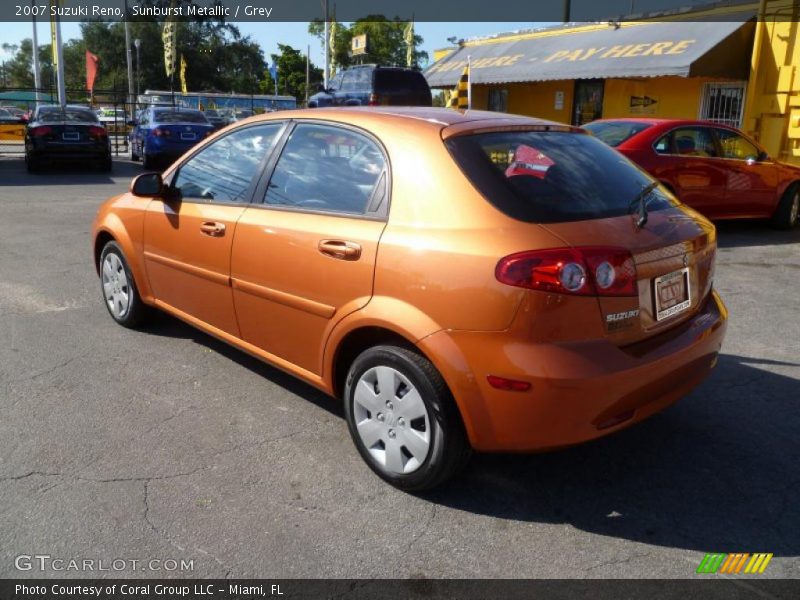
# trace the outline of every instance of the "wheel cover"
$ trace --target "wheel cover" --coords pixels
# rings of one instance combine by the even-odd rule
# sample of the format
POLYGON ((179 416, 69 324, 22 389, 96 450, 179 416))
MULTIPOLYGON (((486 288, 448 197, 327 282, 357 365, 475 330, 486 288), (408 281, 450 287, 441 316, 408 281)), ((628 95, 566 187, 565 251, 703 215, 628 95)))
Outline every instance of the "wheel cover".
POLYGON ((103 263, 102 274, 102 281, 105 299, 110 310, 115 317, 119 319, 124 318, 128 311, 130 304, 130 295, 131 291, 125 269, 121 260, 118 255, 112 252, 106 255, 103 263))
POLYGON ((353 415, 357 433, 360 440, 378 465, 387 472, 395 475, 412 473, 421 467, 430 451, 431 435, 430 420, 426 406, 419 392, 408 378, 394 368, 381 365, 367 370, 357 382, 353 399, 353 415))

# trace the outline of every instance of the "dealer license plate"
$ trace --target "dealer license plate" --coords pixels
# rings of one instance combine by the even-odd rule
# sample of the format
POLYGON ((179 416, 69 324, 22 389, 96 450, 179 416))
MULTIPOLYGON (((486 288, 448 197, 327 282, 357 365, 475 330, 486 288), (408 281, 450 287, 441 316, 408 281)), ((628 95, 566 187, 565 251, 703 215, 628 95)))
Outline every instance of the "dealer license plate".
POLYGON ((183 140, 187 140, 191 141, 192 140, 196 140, 196 134, 194 133, 181 133, 181 139, 183 140))
POLYGON ((660 321, 677 314, 689 308, 691 304, 691 300, 689 280, 689 269, 685 268, 659 277, 654 280, 656 320, 660 321))
POLYGON ((62 135, 62 139, 65 141, 79 141, 80 139, 80 133, 78 132, 64 132, 62 135))

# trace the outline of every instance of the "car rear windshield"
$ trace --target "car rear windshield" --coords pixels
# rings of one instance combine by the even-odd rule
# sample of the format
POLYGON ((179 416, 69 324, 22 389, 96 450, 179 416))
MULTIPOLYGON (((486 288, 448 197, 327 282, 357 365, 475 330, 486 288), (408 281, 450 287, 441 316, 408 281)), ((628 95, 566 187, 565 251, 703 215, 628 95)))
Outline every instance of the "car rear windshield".
POLYGON ((394 70, 376 69, 374 77, 374 84, 376 91, 391 91, 398 90, 421 91, 428 91, 429 87, 423 75, 419 72, 407 70, 394 70))
MULTIPOLYGON (((574 132, 540 131, 506 131, 459 136, 448 139, 446 145, 460 168, 487 200, 510 217, 527 222, 548 223, 584 220, 624 215, 637 210, 635 200, 644 187, 653 181, 647 174, 610 147, 589 135, 574 132)), ((648 198, 648 210, 659 210, 672 206, 674 201, 661 189, 656 189, 648 198)))
POLYGON ((648 123, 628 121, 606 121, 604 122, 594 122, 582 126, 589 131, 599 139, 612 147, 616 147, 642 131, 652 126, 648 123))
POLYGON ((38 120, 51 122, 58 121, 87 122, 93 123, 98 121, 97 115, 88 109, 72 109, 68 108, 61 110, 57 109, 50 109, 42 110, 39 114, 38 120))
POLYGON ((156 111, 154 117, 154 121, 161 123, 208 123, 206 118, 201 112, 183 111, 156 111))

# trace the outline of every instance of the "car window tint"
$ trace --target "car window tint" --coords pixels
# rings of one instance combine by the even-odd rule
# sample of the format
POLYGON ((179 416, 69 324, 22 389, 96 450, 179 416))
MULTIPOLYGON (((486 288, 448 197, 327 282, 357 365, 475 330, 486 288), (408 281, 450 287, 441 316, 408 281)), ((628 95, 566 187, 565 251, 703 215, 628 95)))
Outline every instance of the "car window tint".
POLYGON ((652 125, 646 123, 627 121, 607 121, 590 123, 583 126, 599 139, 614 148, 652 125))
POLYGON ((418 91, 427 91, 429 87, 424 77, 421 73, 414 71, 398 69, 380 69, 375 71, 375 89, 379 91, 391 91, 395 90, 418 91))
POLYGON ((720 144, 723 158, 744 160, 749 159, 756 160, 760 152, 756 146, 740 135, 732 131, 724 129, 717 129, 716 131, 720 144))
POLYGON ((372 86, 372 78, 373 70, 370 68, 361 68, 353 70, 353 87, 357 90, 369 90, 372 86))
POLYGON ((155 111, 154 120, 161 123, 208 123, 206 118, 200 111, 155 111))
POLYGON ((184 199, 197 199, 205 201, 226 203, 246 201, 245 195, 260 164, 265 155, 273 146, 283 124, 272 123, 240 129, 210 143, 181 166, 173 183, 174 187, 179 188, 184 199))
POLYGON ((675 153, 682 155, 700 157, 717 157, 717 150, 710 129, 701 127, 696 127, 692 128, 682 128, 674 130, 672 133, 675 149, 675 153))
POLYGON ((319 125, 301 124, 296 127, 285 146, 269 184, 264 200, 266 204, 314 210, 354 214, 364 214, 375 187, 386 167, 384 155, 378 146, 365 136, 346 129, 319 125))
POLYGON ((670 134, 668 134, 663 136, 655 143, 653 147, 656 152, 660 154, 668 154, 672 151, 671 147, 670 138, 670 134))
MULTIPOLYGON (((490 203, 508 216, 527 222, 546 223, 575 221, 620 216, 635 210, 633 203, 642 189, 653 181, 648 175, 616 151, 591 135, 579 133, 530 131, 526 132, 502 132, 455 136, 444 142, 463 172, 490 203)), ((648 207, 652 212, 672 206, 672 200, 658 187, 650 196, 648 207)), ((453 199, 453 209, 457 211, 457 199, 453 199)))
POLYGON ((343 73, 342 78, 341 86, 338 90, 345 91, 352 91, 356 89, 355 81, 355 74, 353 70, 348 70, 343 73))

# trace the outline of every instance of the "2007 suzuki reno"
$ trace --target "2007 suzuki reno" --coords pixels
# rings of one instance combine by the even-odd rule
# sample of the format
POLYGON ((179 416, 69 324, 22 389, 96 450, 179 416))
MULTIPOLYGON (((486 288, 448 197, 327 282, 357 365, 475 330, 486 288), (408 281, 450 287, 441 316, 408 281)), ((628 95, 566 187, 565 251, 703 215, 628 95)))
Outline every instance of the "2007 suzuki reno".
POLYGON ((485 112, 424 108, 379 107, 306 110, 259 115, 222 130, 183 156, 162 175, 147 172, 134 179, 129 192, 108 200, 99 211, 93 229, 94 255, 108 311, 121 326, 138 326, 151 306, 162 310, 343 400, 349 429, 360 455, 378 475, 399 488, 417 490, 441 484, 464 464, 472 451, 539 451, 590 440, 633 424, 668 406, 697 385, 714 367, 726 329, 727 311, 712 285, 717 236, 711 223, 686 206, 616 151, 579 129, 537 119, 485 112))

